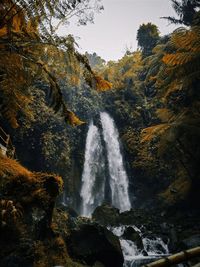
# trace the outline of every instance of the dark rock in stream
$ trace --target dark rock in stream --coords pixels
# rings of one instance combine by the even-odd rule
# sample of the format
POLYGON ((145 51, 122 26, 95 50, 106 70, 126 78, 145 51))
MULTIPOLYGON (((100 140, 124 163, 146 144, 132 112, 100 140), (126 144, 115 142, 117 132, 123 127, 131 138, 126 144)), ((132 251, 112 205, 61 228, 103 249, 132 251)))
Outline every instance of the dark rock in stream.
POLYGON ((107 204, 102 204, 102 205, 97 207, 94 211, 92 215, 92 219, 93 219, 99 223, 103 225, 116 225, 118 223, 118 219, 120 212, 119 214, 119 209, 118 209, 107 204))
POLYGON ((96 224, 90 224, 80 224, 77 228, 72 230, 69 237, 66 240, 66 241, 70 256, 75 259, 77 259, 84 263, 84 262, 90 265, 94 265, 97 261, 101 263, 106 267, 122 267, 124 260, 119 240, 112 232, 101 226, 96 224))
POLYGON ((143 245, 142 239, 137 231, 132 227, 127 227, 125 230, 123 235, 122 236, 124 239, 132 241, 136 245, 139 250, 144 250, 144 246, 143 245))

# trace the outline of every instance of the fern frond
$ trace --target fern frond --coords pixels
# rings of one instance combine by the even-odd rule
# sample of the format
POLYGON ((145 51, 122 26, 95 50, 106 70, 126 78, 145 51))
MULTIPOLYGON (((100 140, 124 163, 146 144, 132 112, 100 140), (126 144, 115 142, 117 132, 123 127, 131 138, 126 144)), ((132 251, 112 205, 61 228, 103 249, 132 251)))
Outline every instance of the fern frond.
POLYGON ((192 30, 188 30, 182 27, 175 30, 173 34, 169 43, 169 45, 173 46, 179 50, 192 51, 199 51, 200 49, 200 27, 196 26, 195 26, 190 29, 192 30))
POLYGON ((181 65, 183 65, 191 61, 196 58, 196 53, 189 52, 185 52, 179 53, 181 52, 177 52, 173 54, 166 54, 162 59, 164 63, 172 66, 181 65))

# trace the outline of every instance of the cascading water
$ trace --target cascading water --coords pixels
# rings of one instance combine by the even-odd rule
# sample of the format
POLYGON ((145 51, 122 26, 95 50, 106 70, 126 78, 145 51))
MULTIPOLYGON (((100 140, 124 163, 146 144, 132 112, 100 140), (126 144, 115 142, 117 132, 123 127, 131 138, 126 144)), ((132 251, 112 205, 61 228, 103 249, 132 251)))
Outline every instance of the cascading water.
POLYGON ((105 199, 106 173, 111 194, 110 199, 111 197, 111 204, 117 208, 121 211, 129 210, 131 207, 128 191, 128 178, 125 169, 123 165, 123 160, 122 155, 120 150, 119 139, 119 135, 116 127, 113 120, 106 112, 101 112, 100 116, 103 132, 102 132, 105 145, 106 152, 108 159, 108 168, 106 165, 105 157, 103 152, 104 148, 102 145, 100 132, 97 127, 93 124, 93 120, 90 124, 86 140, 85 159, 82 177, 82 186, 80 194, 82 198, 82 202, 81 213, 84 216, 90 216, 94 209, 98 206, 102 204, 105 199))
POLYGON ((132 226, 128 225, 122 225, 124 226, 114 227, 108 227, 108 229, 112 231, 114 234, 120 238, 120 242, 124 257, 124 267, 138 267, 150 262, 151 262, 164 256, 168 256, 169 254, 168 245, 159 237, 154 237, 149 238, 147 237, 143 237, 143 234, 140 229, 133 225, 132 226), (141 251, 133 241, 127 240, 123 238, 123 234, 125 230, 128 227, 132 227, 140 235, 144 248, 145 249, 141 251), (144 255, 144 250, 145 252, 146 255, 144 255))
POLYGON ((105 189, 105 177, 104 173, 105 165, 105 160, 104 162, 102 147, 100 134, 98 128, 94 125, 92 120, 89 126, 86 142, 85 154, 85 158, 83 171, 82 178, 82 186, 80 194, 82 198, 82 202, 81 213, 84 216, 90 216, 94 209, 99 205, 101 205, 104 199, 105 189))
POLYGON ((119 139, 119 134, 117 128, 116 129, 113 119, 109 115, 109 114, 105 112, 101 112, 100 115, 103 131, 103 137, 106 145, 108 160, 110 179, 109 183, 111 191, 112 205, 121 210, 119 211, 125 211, 130 209, 131 207, 128 191, 128 178, 123 164, 123 160, 122 155, 120 150, 119 139))

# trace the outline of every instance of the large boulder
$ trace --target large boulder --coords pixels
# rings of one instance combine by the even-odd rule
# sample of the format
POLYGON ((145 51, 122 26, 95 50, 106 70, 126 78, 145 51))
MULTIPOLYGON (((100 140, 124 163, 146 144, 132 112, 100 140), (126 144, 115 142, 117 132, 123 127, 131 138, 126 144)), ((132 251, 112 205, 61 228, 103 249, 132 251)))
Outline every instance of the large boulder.
POLYGON ((66 241, 69 253, 72 258, 80 260, 80 261, 89 265, 94 265, 97 261, 101 263, 106 267, 122 267, 124 260, 119 240, 113 233, 106 228, 101 226, 97 224, 90 224, 81 224, 77 228, 72 230, 70 234, 67 238, 66 241))
POLYGON ((94 211, 92 215, 92 219, 103 225, 116 225, 118 221, 119 213, 120 215, 119 209, 118 209, 107 204, 102 204, 102 205, 97 207, 94 211))

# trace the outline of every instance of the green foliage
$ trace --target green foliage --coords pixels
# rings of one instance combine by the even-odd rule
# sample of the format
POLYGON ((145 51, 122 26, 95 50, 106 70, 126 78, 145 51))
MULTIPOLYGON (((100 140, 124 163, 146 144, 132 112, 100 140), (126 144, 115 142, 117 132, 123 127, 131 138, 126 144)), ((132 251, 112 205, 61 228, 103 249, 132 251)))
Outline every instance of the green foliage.
POLYGON ((16 145, 16 149, 18 152, 18 157, 20 161, 30 168, 36 170, 41 171, 45 171, 57 173, 63 177, 66 181, 66 170, 69 170, 71 162, 70 155, 71 155, 70 146, 70 141, 69 137, 68 130, 62 119, 62 118, 59 114, 55 114, 53 110, 47 106, 45 99, 45 87, 43 90, 39 89, 32 89, 32 96, 34 100, 31 104, 31 109, 33 110, 34 120, 27 123, 26 117, 21 115, 20 119, 20 123, 21 127, 16 131, 13 137, 13 141, 16 145), (31 155, 31 158, 28 156, 31 155))
POLYGON ((148 56, 152 54, 152 50, 155 46, 159 39, 159 32, 157 26, 151 23, 147 23, 147 24, 141 24, 137 32, 137 37, 138 45, 141 49, 144 57, 148 56))
POLYGON ((199 94, 197 90, 199 83, 200 72, 199 71, 199 49, 200 45, 199 27, 196 26, 189 29, 179 28, 174 32, 166 43, 156 46, 153 50, 154 54, 145 59, 146 73, 144 82, 146 86, 153 86, 157 91, 156 95, 148 101, 154 106, 155 116, 160 120, 141 131, 141 142, 145 148, 150 145, 155 147, 157 157, 169 164, 172 156, 174 160, 174 168, 178 170, 182 170, 181 175, 187 176, 187 179, 194 180, 199 179, 199 175, 197 175, 199 162, 199 153, 200 149, 198 143, 200 137, 199 124, 199 116, 197 115, 199 108, 199 94), (197 147, 193 153, 190 146, 197 147), (159 109, 154 105, 159 104, 159 109))
POLYGON ((92 68, 93 69, 98 72, 105 68, 106 61, 99 56, 95 53, 91 54, 87 52, 85 54, 89 61, 90 65, 92 68))
POLYGON ((117 62, 115 62, 109 61, 108 63, 102 71, 102 75, 106 78, 105 79, 111 82, 114 89, 123 89, 128 87, 132 87, 134 82, 136 82, 136 78, 138 73, 140 70, 142 64, 141 61, 142 61, 140 52, 135 52, 129 55, 124 55, 124 57, 117 62))
POLYGON ((162 17, 168 20, 170 22, 176 24, 183 24, 187 26, 195 25, 199 25, 200 23, 199 15, 200 15, 199 10, 200 12, 200 1, 198 0, 180 0, 182 1, 175 0, 171 0, 172 4, 172 6, 178 16, 178 18, 172 17, 171 16, 167 17, 162 17))

